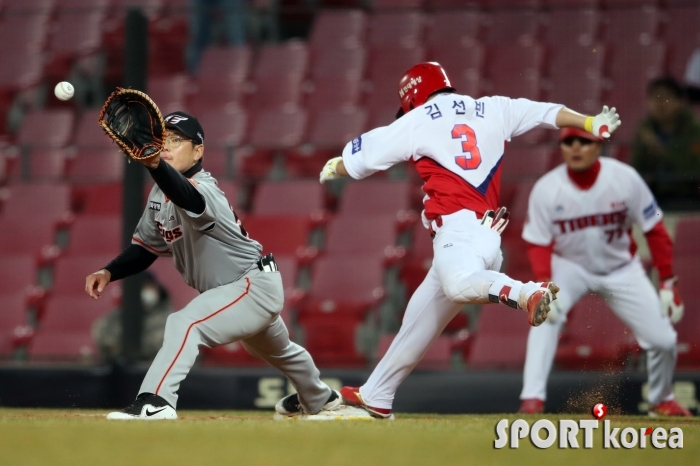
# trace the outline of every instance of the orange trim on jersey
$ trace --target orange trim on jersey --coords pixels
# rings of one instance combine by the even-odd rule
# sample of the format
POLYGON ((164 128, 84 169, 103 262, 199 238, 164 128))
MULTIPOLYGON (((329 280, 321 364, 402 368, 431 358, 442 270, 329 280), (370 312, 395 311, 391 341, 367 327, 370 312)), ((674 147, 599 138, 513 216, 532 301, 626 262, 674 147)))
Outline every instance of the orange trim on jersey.
POLYGON ((198 182, 189 178, 186 179, 195 187, 199 186, 198 185, 198 182))
POLYGON ((158 395, 160 389, 165 379, 179 357, 184 347, 192 327, 215 316, 235 304, 248 294, 251 284, 249 278, 245 278, 247 283, 246 288, 242 295, 241 295, 233 301, 206 317, 190 324, 187 330, 181 346, 172 362, 165 373, 158 385, 155 394, 158 395))
POLYGON ((148 249, 158 254, 171 254, 173 253, 169 250, 159 250, 148 245, 138 238, 136 237, 132 237, 132 240, 136 242, 147 249, 148 249))

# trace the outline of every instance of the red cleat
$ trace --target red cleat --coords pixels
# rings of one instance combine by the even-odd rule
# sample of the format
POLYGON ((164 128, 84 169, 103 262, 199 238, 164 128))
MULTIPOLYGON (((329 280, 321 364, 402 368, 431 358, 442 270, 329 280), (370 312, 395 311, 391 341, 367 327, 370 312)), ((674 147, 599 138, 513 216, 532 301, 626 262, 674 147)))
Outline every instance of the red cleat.
POLYGON ((662 416, 689 417, 692 417, 692 415, 687 409, 682 406, 675 400, 670 400, 658 404, 654 406, 649 409, 649 415, 653 417, 662 416))
POLYGON ((389 409, 371 407, 365 404, 359 392, 359 387, 354 387, 344 386, 340 391, 341 396, 343 399, 345 404, 347 405, 359 407, 364 409, 374 417, 383 419, 392 418, 391 410, 389 409))
POLYGON ((518 413, 525 414, 539 414, 544 413, 544 401, 536 398, 530 399, 523 399, 519 408, 518 413))
POLYGON ((551 282, 543 282, 538 284, 539 288, 527 297, 525 306, 519 303, 520 306, 528 312, 528 321, 531 326, 539 326, 545 321, 550 308, 550 303, 556 299, 556 295, 560 289, 558 286, 551 282))

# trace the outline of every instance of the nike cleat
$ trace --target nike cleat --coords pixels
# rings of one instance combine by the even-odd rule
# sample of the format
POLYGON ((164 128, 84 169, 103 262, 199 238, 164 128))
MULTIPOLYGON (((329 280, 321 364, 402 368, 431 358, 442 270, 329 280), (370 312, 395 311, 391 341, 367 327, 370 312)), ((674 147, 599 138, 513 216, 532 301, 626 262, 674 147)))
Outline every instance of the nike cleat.
MULTIPOLYGON (((304 414, 303 409, 299 401, 297 393, 294 393, 278 401, 275 407, 275 411, 279 414, 286 416, 295 416, 304 414)), ((321 411, 332 411, 336 410, 341 406, 342 400, 341 396, 336 390, 332 390, 329 398, 325 405, 321 409, 321 411)))
POLYGON ((364 409, 374 417, 382 419, 393 419, 394 417, 391 413, 391 409, 377 408, 369 406, 363 401, 359 391, 359 387, 355 387, 343 386, 340 393, 346 405, 359 407, 364 409))
POLYGON ((140 393, 134 402, 121 411, 109 413, 106 418, 109 420, 174 420, 178 419, 175 409, 161 397, 150 393, 140 393))
POLYGON ((522 308, 528 312, 528 321, 531 326, 539 326, 545 321, 550 308, 550 303, 556 299, 556 295, 560 290, 558 286, 551 282, 542 282, 542 283, 533 284, 538 287, 532 292, 527 292, 524 288, 521 293, 521 297, 518 304, 522 308), (523 297, 526 298, 523 303, 523 297))
POLYGON ((654 406, 649 409, 649 416, 654 417, 663 416, 686 417, 692 417, 692 414, 675 400, 670 400, 658 404, 654 406))

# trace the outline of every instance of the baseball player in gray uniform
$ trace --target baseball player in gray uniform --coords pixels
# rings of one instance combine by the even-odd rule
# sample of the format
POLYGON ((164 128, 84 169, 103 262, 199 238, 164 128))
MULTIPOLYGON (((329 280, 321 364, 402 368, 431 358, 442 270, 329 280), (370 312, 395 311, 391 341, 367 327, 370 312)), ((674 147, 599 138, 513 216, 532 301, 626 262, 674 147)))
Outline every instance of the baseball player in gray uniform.
POLYGON ((200 345, 211 347, 241 341, 246 349, 282 371, 299 392, 280 400, 276 407, 278 414, 290 416, 339 410, 341 403, 339 394, 319 380, 320 373, 308 352, 290 340, 286 327, 279 315, 284 301, 282 279, 271 254, 261 258, 262 246, 249 237, 213 177, 201 168, 204 149, 204 131, 196 118, 183 112, 175 112, 166 116, 165 148, 159 156, 142 161, 156 183, 150 193, 147 206, 136 228, 131 245, 105 267, 86 278, 86 292, 97 300, 108 283, 144 271, 159 257, 171 257, 186 283, 201 293, 183 309, 170 315, 166 322, 164 342, 145 377, 135 401, 120 412, 109 413, 106 419, 129 420, 177 419, 176 408, 179 387, 195 361, 200 345))

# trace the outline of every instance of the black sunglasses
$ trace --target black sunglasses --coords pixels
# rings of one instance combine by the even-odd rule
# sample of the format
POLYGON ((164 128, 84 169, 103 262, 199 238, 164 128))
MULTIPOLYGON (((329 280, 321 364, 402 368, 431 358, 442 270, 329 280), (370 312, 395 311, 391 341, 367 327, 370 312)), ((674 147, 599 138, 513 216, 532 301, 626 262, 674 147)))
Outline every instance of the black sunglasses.
POLYGON ((562 140, 561 143, 567 146, 571 146, 573 145, 575 141, 579 141, 580 145, 584 146, 592 143, 594 142, 588 139, 576 136, 571 136, 562 140))

